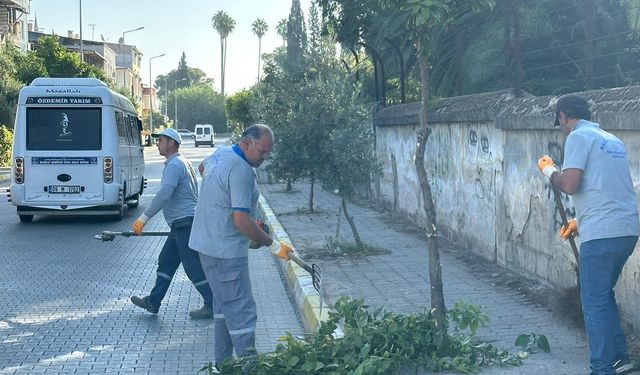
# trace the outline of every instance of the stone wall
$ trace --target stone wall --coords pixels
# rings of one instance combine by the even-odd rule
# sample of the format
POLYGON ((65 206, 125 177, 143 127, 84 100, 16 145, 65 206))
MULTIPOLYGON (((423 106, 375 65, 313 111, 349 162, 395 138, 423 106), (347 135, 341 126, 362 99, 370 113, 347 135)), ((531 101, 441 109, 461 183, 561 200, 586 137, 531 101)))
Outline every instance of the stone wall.
MULTIPOLYGON (((560 240, 557 234, 561 222, 548 182, 537 170, 536 162, 542 154, 550 154, 558 164, 562 162, 565 137, 560 130, 552 127, 557 96, 515 98, 511 90, 443 99, 430 103, 428 125, 432 130, 426 149, 425 159, 437 213, 440 232, 469 250, 503 266, 563 287, 575 284, 575 275, 572 270, 573 254, 568 243, 560 240)), ((425 220, 418 180, 414 164, 419 123, 418 119, 419 103, 387 107, 378 112, 374 120, 376 131, 376 150, 383 169, 376 187, 377 199, 388 208, 420 222, 425 220)), ((595 121, 622 139, 627 148, 635 190, 640 193, 640 86, 581 92, 590 102, 595 121)), ((622 313, 636 327, 640 327, 640 291, 638 287, 638 275, 640 271, 640 251, 636 251, 627 263, 616 290, 622 313)), ((571 217, 576 215, 570 196, 562 193, 565 212, 571 217)))

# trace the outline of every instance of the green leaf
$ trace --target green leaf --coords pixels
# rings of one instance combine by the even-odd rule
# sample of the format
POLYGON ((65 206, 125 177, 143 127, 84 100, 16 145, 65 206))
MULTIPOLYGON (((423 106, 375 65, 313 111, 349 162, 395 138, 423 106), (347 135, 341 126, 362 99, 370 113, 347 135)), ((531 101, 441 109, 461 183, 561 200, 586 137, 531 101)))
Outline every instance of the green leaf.
POLYGON ((297 356, 294 356, 290 358, 287 363, 287 367, 293 368, 294 367, 298 364, 300 360, 297 356))

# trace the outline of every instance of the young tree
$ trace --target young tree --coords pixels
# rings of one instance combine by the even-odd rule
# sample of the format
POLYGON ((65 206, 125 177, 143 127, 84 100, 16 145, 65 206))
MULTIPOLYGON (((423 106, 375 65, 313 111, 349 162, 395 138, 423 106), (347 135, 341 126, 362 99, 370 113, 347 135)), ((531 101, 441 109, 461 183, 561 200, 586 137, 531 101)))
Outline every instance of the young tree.
MULTIPOLYGON (((165 128, 167 125, 165 118, 160 112, 154 111, 153 114, 153 122, 154 128, 165 128)), ((141 119, 143 123, 143 129, 150 129, 149 112, 150 111, 146 111, 142 113, 141 119)), ((155 133, 155 129, 151 129, 153 133, 154 131, 155 133)))
POLYGON ((446 311, 444 296, 442 288, 442 277, 438 245, 436 240, 437 232, 436 212, 427 173, 424 167, 424 162, 426 143, 431 132, 427 123, 429 79, 429 70, 433 57, 432 53, 433 49, 433 37, 439 29, 444 29, 458 17, 462 15, 493 4, 492 0, 466 0, 413 1, 407 2, 396 0, 385 0, 385 5, 399 9, 407 15, 407 24, 412 33, 412 40, 414 41, 418 56, 421 75, 421 108, 419 116, 420 126, 416 159, 416 166, 423 198, 423 205, 427 220, 426 225, 427 242, 429 257, 429 270, 431 290, 431 305, 439 330, 446 332, 445 315, 446 311))
POLYGON ((258 58, 258 73, 257 78, 259 81, 261 72, 260 68, 261 58, 261 40, 268 30, 268 25, 264 19, 258 17, 252 24, 252 29, 253 33, 257 36, 259 41, 258 58))
POLYGON ((251 90, 244 89, 227 98, 225 102, 225 111, 227 119, 232 125, 233 128, 239 128, 243 130, 255 122, 255 121, 251 113, 251 102, 253 94, 251 90))
POLYGON ((16 65, 14 60, 14 56, 19 53, 15 47, 7 41, 0 45, 0 74, 0 125, 5 125, 13 129, 16 108, 19 90, 23 85, 16 77, 16 65))
POLYGON ((349 224, 356 244, 360 251, 364 251, 364 245, 357 230, 356 224, 347 207, 346 199, 352 196, 357 187, 366 186, 370 183, 372 175, 379 171, 379 164, 376 159, 374 151, 374 142, 372 124, 372 108, 366 105, 361 96, 361 87, 347 76, 334 74, 325 79, 320 84, 324 93, 322 107, 326 108, 324 116, 325 120, 330 122, 326 127, 327 135, 321 144, 322 156, 320 161, 321 169, 317 176, 325 190, 337 190, 340 196, 343 213, 349 224))
POLYGON ((227 44, 227 38, 230 33, 234 30, 235 26, 235 20, 229 16, 225 11, 219 10, 212 18, 212 25, 214 29, 218 32, 220 36, 221 50, 221 93, 224 97, 226 60, 227 44))

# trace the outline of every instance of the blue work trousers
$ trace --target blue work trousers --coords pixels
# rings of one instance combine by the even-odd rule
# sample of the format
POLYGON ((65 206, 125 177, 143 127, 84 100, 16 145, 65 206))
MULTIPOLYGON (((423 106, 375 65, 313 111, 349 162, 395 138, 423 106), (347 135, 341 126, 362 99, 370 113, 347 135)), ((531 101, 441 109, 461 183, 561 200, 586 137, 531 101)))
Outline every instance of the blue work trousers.
POLYGON ((628 355, 624 335, 621 326, 618 309, 616 304, 614 288, 625 263, 633 251, 637 241, 637 236, 619 237, 593 240, 581 243, 579 260, 580 272, 580 290, 585 326, 591 354, 591 366, 593 374, 602 375, 610 375, 615 373, 613 363, 620 359, 627 359, 628 355))
POLYGON ((244 357, 255 353, 255 332, 257 317, 256 305, 252 293, 247 257, 235 258, 218 258, 205 255, 200 252, 200 257, 202 265, 213 292, 214 334, 215 362, 219 365, 232 356, 234 348, 238 357, 244 357))
POLYGON ((173 225, 166 241, 159 255, 156 282, 149 296, 150 303, 154 306, 159 307, 169 288, 174 275, 181 263, 186 274, 202 297, 206 306, 212 307, 212 293, 203 270, 198 253, 190 248, 188 244, 191 230, 192 218, 187 218, 187 220, 181 219, 181 222, 173 225))

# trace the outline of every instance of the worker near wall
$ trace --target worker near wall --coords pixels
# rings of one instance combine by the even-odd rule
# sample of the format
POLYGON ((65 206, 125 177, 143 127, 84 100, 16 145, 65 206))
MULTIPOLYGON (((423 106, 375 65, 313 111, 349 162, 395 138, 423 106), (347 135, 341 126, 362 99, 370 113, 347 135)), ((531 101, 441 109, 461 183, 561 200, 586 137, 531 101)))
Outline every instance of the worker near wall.
POLYGON ((617 137, 601 129, 599 124, 592 122, 588 102, 580 96, 571 94, 562 97, 557 101, 555 126, 559 126, 567 136, 565 144, 562 171, 557 169, 550 157, 544 155, 538 162, 538 167, 554 187, 572 196, 577 216, 561 229, 561 236, 565 239, 579 231, 579 244, 580 293, 586 330, 591 354, 590 358, 592 375, 621 374, 635 367, 630 363, 615 297, 614 288, 625 263, 635 247, 640 231, 636 197, 630 173, 625 146, 617 137))

